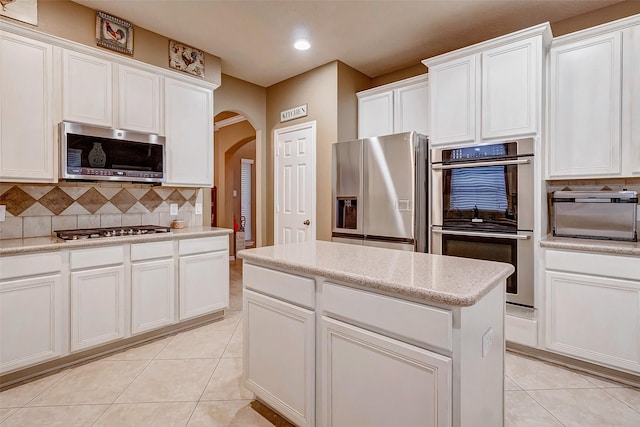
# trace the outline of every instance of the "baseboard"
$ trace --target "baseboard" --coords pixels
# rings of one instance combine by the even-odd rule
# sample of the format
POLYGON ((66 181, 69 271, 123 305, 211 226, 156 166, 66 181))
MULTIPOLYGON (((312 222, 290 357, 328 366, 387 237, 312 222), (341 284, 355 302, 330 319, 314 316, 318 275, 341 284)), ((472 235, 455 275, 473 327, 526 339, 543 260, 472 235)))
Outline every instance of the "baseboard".
POLYGON ((532 317, 527 318, 507 313, 505 316, 505 339, 507 342, 511 342, 531 347, 538 347, 538 324, 536 319, 532 317))
POLYGON ((507 342, 506 345, 507 350, 524 355, 566 367, 571 369, 598 376, 624 384, 635 387, 640 387, 640 377, 639 375, 599 365, 548 351, 521 345, 511 342, 507 342))

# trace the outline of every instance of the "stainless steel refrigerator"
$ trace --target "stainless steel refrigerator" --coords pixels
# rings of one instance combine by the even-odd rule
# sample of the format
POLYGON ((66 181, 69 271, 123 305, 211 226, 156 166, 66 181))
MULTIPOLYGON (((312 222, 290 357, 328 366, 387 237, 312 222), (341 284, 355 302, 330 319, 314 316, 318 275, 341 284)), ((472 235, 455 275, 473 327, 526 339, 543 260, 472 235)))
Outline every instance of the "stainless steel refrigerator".
POLYGON ((427 137, 414 132, 335 143, 332 147, 332 195, 333 199, 332 241, 422 252, 427 252, 427 180, 426 175, 428 159, 427 137))

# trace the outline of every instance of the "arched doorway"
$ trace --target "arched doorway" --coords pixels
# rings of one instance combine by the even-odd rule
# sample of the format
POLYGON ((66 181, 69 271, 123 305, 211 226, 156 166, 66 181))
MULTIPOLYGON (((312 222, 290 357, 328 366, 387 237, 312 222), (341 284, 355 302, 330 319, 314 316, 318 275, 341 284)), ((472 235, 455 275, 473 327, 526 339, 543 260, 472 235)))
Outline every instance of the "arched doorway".
MULTIPOLYGON (((214 173, 215 199, 213 193, 211 198, 212 220, 216 221, 215 226, 234 229, 239 228, 242 223, 241 218, 244 217, 245 239, 244 246, 254 246, 256 229, 256 131, 250 123, 239 113, 225 110, 214 117, 214 173)), ((234 257, 236 240, 232 234, 230 238, 230 254, 234 257)))

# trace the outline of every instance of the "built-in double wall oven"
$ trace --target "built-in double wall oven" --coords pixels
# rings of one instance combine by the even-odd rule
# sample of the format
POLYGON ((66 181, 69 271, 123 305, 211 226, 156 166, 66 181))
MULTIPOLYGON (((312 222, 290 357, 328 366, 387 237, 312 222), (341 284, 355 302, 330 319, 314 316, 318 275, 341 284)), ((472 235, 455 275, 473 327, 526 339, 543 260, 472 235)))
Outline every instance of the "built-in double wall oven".
POLYGON ((534 250, 533 237, 534 215, 534 155, 534 138, 497 143, 432 150, 432 186, 433 208, 431 213, 432 235, 431 253, 511 263, 517 270, 507 279, 506 302, 530 307, 534 307, 534 250))

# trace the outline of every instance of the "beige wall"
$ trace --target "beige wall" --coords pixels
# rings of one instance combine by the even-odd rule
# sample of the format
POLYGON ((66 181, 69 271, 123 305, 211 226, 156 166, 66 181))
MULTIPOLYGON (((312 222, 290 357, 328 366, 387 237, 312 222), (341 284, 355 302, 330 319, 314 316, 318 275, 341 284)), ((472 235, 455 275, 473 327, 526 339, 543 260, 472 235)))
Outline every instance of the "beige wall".
POLYGON ((267 244, 274 244, 274 200, 273 181, 274 173, 273 132, 278 129, 315 120, 317 129, 316 140, 316 239, 321 240, 331 240, 331 145, 341 140, 356 138, 357 132, 357 100, 355 92, 369 88, 370 78, 337 60, 325 65, 267 88, 267 125, 269 142, 267 148, 267 206, 266 210, 267 224, 267 244), (302 104, 308 104, 308 116, 283 123, 279 122, 280 111, 302 104))
MULTIPOLYGON (((267 219, 262 210, 267 204, 266 177, 266 149, 268 132, 266 130, 266 99, 267 93, 266 88, 226 75, 222 73, 222 85, 214 92, 214 115, 229 111, 240 114, 247 118, 252 129, 249 134, 237 135, 232 138, 237 138, 234 143, 243 139, 257 137, 256 148, 256 162, 255 166, 257 197, 257 204, 256 221, 260 223, 254 229, 258 241, 262 242, 266 241, 267 219)), ((216 173, 224 169, 220 169, 220 162, 224 162, 224 153, 230 146, 225 145, 231 142, 223 143, 223 147, 218 147, 218 137, 216 135, 214 145, 214 169, 215 173, 214 182, 217 187, 224 186, 223 178, 216 173)), ((210 192, 204 191, 203 218, 210 218, 210 192)))
POLYGON ((267 244, 274 244, 274 196, 273 185, 274 169, 273 134, 275 130, 301 123, 316 121, 316 236, 317 240, 330 240, 330 219, 328 206, 331 197, 330 180, 331 144, 337 141, 337 73, 338 63, 335 61, 267 88, 267 124, 269 143, 266 150, 267 166, 267 204, 266 208, 267 228, 267 244), (283 123, 279 123, 280 111, 302 104, 308 104, 308 116, 283 123))
MULTIPOLYGON (((54 1, 38 1, 38 30, 50 34, 69 40, 100 49, 119 55, 119 53, 96 46, 96 11, 73 2, 65 0, 58 0, 54 1)), ((169 39, 163 36, 136 26, 135 22, 131 22, 134 27, 134 47, 133 59, 160 67, 168 69, 168 47, 169 39)), ((205 80, 217 84, 221 83, 221 59, 205 52, 205 80)), ((128 21, 127 16, 120 16, 123 20, 128 21)))
MULTIPOLYGON (((255 139, 255 130, 247 120, 236 124, 224 127, 215 132, 215 144, 214 182, 217 187, 218 194, 217 199, 218 227, 232 228, 233 224, 233 217, 228 214, 233 211, 231 206, 227 207, 227 201, 231 200, 231 188, 232 182, 228 182, 228 172, 225 165, 231 155, 242 145, 249 141, 255 139)), ((210 208, 210 191, 208 195, 208 201, 203 202, 210 208)), ((205 218, 210 218, 210 210, 208 215, 203 211, 205 218)), ((255 144, 253 148, 255 152, 255 144)))
MULTIPOLYGON (((239 147, 235 150, 228 151, 226 156, 227 158, 225 173, 226 173, 226 200, 232 202, 226 204, 226 216, 232 223, 234 215, 238 224, 240 224, 241 208, 241 159, 250 159, 255 161, 255 139, 239 147), (233 197, 232 191, 236 189, 237 196, 233 197)), ((252 205, 251 221, 253 230, 255 234, 255 173, 253 173, 251 201, 252 205)))
POLYGON ((358 102, 356 93, 371 87, 371 79, 357 70, 341 62, 338 62, 338 103, 337 107, 338 121, 338 141, 345 141, 357 138, 358 102))

